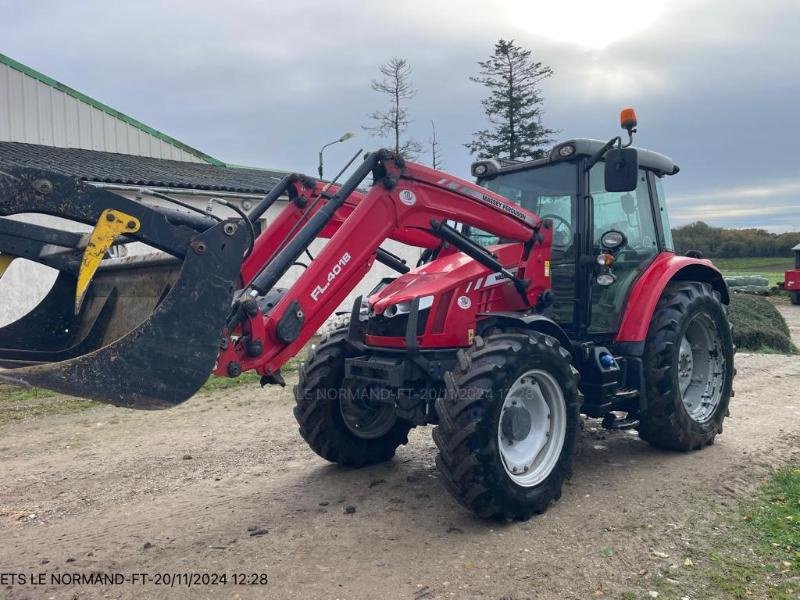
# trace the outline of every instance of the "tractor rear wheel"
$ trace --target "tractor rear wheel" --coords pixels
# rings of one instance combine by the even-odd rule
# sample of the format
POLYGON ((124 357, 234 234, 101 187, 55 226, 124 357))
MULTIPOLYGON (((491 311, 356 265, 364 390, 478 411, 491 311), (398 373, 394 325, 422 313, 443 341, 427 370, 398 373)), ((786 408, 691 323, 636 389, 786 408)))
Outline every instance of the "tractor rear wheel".
POLYGON ((792 304, 795 305, 800 305, 800 292, 792 292, 790 295, 790 299, 792 304))
POLYGON ((647 407, 640 419, 639 436, 655 447, 684 451, 698 449, 713 442, 716 435, 722 432, 723 419, 727 416, 732 389, 734 347, 729 323, 718 293, 708 284, 700 282, 678 281, 669 284, 663 293, 652 318, 645 345, 644 364, 647 407))
POLYGON ((406 443, 411 424, 396 417, 394 405, 375 403, 368 391, 352 386, 345 379, 345 359, 352 353, 346 338, 347 329, 335 331, 323 339, 321 343, 310 351, 307 360, 299 369, 299 380, 294 389, 295 400, 294 415, 299 425, 299 432, 311 448, 324 459, 345 466, 357 468, 386 461, 393 457, 398 446, 406 443))
POLYGON ((438 451, 436 463, 446 487, 462 505, 485 518, 525 520, 534 514, 544 512, 550 503, 560 497, 563 482, 570 477, 580 420, 579 411, 578 373, 571 365, 571 356, 555 338, 533 331, 514 331, 476 337, 472 348, 459 351, 457 368, 445 374, 446 393, 435 404, 440 423, 432 432, 438 451))

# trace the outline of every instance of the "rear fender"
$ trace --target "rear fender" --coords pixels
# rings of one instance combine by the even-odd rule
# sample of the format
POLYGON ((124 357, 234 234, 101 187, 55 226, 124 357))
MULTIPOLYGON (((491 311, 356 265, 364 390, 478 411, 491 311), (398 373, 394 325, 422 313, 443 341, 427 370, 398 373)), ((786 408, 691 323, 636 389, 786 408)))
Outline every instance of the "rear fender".
POLYGON ((614 343, 636 343, 644 341, 656 306, 666 286, 672 281, 696 281, 709 283, 719 294, 722 302, 727 305, 730 299, 728 289, 721 273, 710 260, 687 257, 664 252, 658 255, 648 268, 636 281, 628 297, 627 304, 614 343))

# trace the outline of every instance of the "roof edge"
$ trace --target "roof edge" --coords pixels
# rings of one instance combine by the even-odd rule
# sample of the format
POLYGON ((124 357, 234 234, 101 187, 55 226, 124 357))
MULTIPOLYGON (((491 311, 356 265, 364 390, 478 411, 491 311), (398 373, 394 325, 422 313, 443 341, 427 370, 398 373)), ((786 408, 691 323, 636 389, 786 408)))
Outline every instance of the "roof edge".
POLYGON ((0 62, 58 90, 74 98, 125 122, 134 127, 183 150, 210 164, 218 166, 225 166, 224 162, 211 156, 143 123, 48 76, 1 53, 0 54, 0 62))

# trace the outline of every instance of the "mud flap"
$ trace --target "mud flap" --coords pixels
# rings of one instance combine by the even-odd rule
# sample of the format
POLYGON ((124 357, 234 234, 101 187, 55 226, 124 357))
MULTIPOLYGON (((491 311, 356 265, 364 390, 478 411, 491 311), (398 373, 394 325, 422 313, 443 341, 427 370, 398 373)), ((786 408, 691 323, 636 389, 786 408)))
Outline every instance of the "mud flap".
POLYGON ((140 409, 160 409, 175 406, 192 396, 206 381, 214 367, 225 322, 231 307, 233 291, 238 285, 242 257, 247 243, 247 229, 229 221, 218 224, 193 238, 183 262, 169 259, 158 265, 131 264, 101 268, 78 317, 68 314, 74 307, 75 275, 62 271, 49 295, 28 315, 0 330, 0 382, 35 386, 124 407, 140 409), (142 317, 153 308, 151 316, 142 317))

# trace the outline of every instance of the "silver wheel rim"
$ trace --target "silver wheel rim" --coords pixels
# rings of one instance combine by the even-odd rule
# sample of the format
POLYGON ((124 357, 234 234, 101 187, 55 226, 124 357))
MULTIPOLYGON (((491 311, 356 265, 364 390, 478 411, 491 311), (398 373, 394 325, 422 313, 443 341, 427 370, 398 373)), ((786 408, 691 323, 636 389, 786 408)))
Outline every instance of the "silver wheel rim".
POLYGON ((721 402, 725 373, 725 362, 722 344, 716 327, 709 315, 702 313, 695 316, 689 323, 680 344, 678 359, 678 381, 684 407, 690 418, 698 423, 703 423, 711 419, 721 402))
POLYGON ((517 484, 523 487, 533 487, 545 480, 558 462, 566 434, 566 409, 563 391, 553 376, 544 371, 536 369, 525 373, 516 380, 505 396, 499 419, 497 438, 501 459, 506 473, 517 484))

